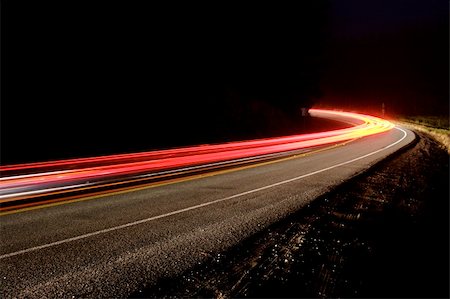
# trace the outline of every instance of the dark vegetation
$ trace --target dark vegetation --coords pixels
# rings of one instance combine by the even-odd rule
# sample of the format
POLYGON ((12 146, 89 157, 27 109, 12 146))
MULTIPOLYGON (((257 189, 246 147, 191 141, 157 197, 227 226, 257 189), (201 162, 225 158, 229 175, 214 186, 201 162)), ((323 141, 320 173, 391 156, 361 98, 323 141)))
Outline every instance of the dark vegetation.
POLYGON ((39 2, 22 7, 15 7, 11 1, 6 4, 5 24, 2 35, 4 39, 4 97, 2 103, 2 162, 6 163, 146 150, 183 145, 225 141, 300 133, 310 130, 300 118, 300 107, 309 107, 319 95, 319 80, 323 64, 322 55, 328 9, 327 2, 310 1, 291 7, 278 7, 259 5, 231 7, 225 4, 219 7, 196 5, 126 5, 119 4, 67 6, 60 3, 46 4, 39 2))
POLYGON ((293 5, 252 3, 234 5, 130 3, 70 3, 65 1, 20 3, 7 0, 2 2, 2 45, 1 164, 147 150, 192 144, 256 138, 305 132, 311 130, 299 116, 299 108, 314 105, 380 114, 384 102, 386 115, 448 115, 448 1, 334 0, 296 1, 293 5))
POLYGON ((432 115, 415 115, 413 116, 410 115, 406 116, 399 116, 398 118, 399 120, 407 122, 424 126, 430 128, 445 130, 450 130, 450 119, 447 117, 432 115))

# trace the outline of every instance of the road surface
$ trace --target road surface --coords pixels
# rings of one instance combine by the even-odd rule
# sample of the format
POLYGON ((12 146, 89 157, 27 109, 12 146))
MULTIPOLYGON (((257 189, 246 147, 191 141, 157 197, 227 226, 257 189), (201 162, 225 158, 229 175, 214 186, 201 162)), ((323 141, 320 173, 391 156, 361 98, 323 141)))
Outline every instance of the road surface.
POLYGON ((396 127, 392 130, 292 156, 287 156, 277 160, 188 177, 175 183, 168 183, 101 197, 86 198, 63 204, 22 211, 1 216, 0 279, 1 277, 1 298, 22 297, 32 298, 55 297, 124 297, 154 283, 163 278, 173 276, 234 245, 251 235, 304 206, 314 199, 414 140, 414 134, 405 129, 396 127))

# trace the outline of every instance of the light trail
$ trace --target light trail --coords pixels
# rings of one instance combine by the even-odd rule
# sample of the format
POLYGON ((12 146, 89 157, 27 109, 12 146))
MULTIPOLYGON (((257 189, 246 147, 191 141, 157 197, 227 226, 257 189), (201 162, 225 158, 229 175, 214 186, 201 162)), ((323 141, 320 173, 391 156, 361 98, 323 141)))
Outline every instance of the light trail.
POLYGON ((32 197, 49 195, 56 191, 82 189, 82 187, 111 182, 111 180, 129 180, 147 174, 158 173, 169 170, 180 171, 192 166, 209 165, 220 162, 234 161, 252 157, 260 157, 277 153, 285 153, 303 149, 337 143, 376 134, 390 130, 395 126, 391 123, 376 117, 354 113, 314 109, 310 109, 311 116, 329 118, 354 123, 352 127, 337 130, 315 133, 220 144, 195 146, 147 152, 55 161, 4 166, 0 167, 1 176, 0 181, 0 211, 5 210, 4 204, 22 200, 32 197))
POLYGON ((117 226, 108 228, 93 232, 88 233, 74 237, 61 240, 54 242, 25 249, 1 255, 0 256, 0 260, 18 255, 67 243, 88 238, 94 236, 111 232, 138 225, 163 218, 169 217, 178 214, 202 208, 235 198, 269 189, 292 182, 342 166, 352 163, 376 154, 392 147, 404 140, 408 133, 402 129, 396 128, 403 133, 402 137, 394 142, 382 148, 364 155, 318 170, 305 174, 289 179, 275 183, 222 198, 174 211, 124 224, 117 226))

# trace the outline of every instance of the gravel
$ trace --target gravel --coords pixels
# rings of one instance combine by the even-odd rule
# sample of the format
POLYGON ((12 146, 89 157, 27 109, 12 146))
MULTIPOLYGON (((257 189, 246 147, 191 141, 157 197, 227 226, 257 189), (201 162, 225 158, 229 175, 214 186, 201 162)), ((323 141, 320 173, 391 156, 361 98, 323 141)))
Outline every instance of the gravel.
POLYGON ((379 163, 368 171, 341 185, 318 199, 300 211, 256 234, 227 251, 207 257, 203 263, 177 276, 159 281, 156 286, 133 293, 132 297, 308 297, 449 297, 449 155, 428 135, 419 132, 417 141, 402 151, 379 163))

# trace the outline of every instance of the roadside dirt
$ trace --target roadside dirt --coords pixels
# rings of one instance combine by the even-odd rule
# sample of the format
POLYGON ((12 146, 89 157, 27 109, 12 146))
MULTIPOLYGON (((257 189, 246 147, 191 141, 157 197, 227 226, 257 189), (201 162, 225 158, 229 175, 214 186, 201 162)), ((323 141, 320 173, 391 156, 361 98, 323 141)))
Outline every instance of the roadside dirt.
POLYGON ((371 170, 348 181, 295 214, 248 239, 229 251, 209 257, 208 261, 180 276, 159 282, 157 286, 137 292, 134 297, 287 297, 449 297, 449 156, 433 139, 419 132, 417 143, 374 166, 371 170))

